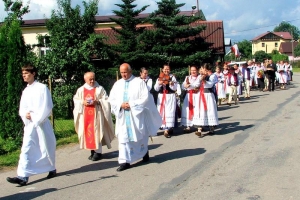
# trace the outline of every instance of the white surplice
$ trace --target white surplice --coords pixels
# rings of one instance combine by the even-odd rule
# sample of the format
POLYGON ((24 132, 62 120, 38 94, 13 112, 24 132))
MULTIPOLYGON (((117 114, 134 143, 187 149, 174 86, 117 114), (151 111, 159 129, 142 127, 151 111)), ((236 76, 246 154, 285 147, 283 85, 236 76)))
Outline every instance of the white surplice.
POLYGON ((83 106, 84 98, 84 88, 88 90, 95 88, 95 101, 99 102, 99 104, 95 105, 96 112, 94 118, 94 127, 95 135, 94 135, 96 143, 96 148, 89 150, 94 150, 98 153, 102 153, 102 146, 106 145, 109 150, 111 147, 111 143, 114 138, 113 122, 112 121, 110 109, 110 105, 108 101, 108 97, 105 89, 96 82, 93 87, 86 84, 79 88, 73 98, 74 104, 74 110, 73 110, 75 130, 78 135, 79 143, 81 149, 88 149, 85 144, 84 123, 84 104, 83 106))
POLYGON ((143 157, 147 153, 148 149, 148 140, 149 136, 155 136, 162 122, 159 114, 152 99, 153 98, 149 98, 150 93, 149 92, 146 84, 142 79, 131 76, 131 78, 127 80, 121 79, 116 82, 110 92, 109 99, 111 106, 111 112, 116 116, 115 133, 118 139, 119 143, 119 163, 132 163, 143 157), (129 103, 130 107, 130 111, 126 111, 120 107, 124 101, 124 96, 126 92, 126 97, 128 98, 127 102, 129 103), (129 112, 128 115, 124 112, 129 112), (128 116, 129 120, 125 117, 128 116))
POLYGON ((56 139, 53 130, 52 126, 48 118, 51 112, 53 105, 51 95, 49 90, 45 85, 35 81, 31 85, 27 85, 22 94, 20 105, 19 113, 25 125, 24 130, 23 142, 17 171, 18 176, 24 177, 28 177, 37 174, 45 173, 51 171, 55 170, 55 161, 56 139), (31 120, 27 119, 25 115, 30 112, 31 120))

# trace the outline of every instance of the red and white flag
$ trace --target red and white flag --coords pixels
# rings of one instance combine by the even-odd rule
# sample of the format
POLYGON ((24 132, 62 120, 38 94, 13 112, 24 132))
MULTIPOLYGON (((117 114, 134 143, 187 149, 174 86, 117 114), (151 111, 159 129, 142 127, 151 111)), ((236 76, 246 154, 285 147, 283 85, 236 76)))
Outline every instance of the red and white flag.
POLYGON ((236 54, 235 55, 235 57, 239 57, 240 55, 239 48, 238 50, 238 45, 236 44, 234 44, 231 48, 232 53, 236 54))

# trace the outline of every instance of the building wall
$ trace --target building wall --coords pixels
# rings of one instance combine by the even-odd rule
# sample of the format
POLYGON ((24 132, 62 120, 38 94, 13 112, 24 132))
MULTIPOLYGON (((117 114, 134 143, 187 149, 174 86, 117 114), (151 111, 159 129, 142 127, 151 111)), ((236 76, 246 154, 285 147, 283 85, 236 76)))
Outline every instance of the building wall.
POLYGON ((288 42, 291 40, 287 40, 281 39, 279 40, 273 41, 275 40, 270 41, 266 40, 260 40, 252 41, 252 54, 255 54, 255 52, 260 51, 265 51, 266 53, 270 53, 274 50, 280 51, 279 50, 280 44, 283 42, 288 42))

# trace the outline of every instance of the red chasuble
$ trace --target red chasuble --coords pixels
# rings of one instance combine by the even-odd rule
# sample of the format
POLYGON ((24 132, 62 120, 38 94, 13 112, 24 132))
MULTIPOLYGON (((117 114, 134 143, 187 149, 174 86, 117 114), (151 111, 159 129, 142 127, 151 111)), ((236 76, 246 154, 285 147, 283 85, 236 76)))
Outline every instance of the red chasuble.
MULTIPOLYGON (((91 149, 92 150, 96 149, 95 132, 94 128, 95 114, 96 110, 94 105, 89 105, 91 106, 85 106, 84 109, 84 131, 85 145, 87 149, 91 149)), ((84 90, 84 99, 89 100, 94 100, 95 98, 95 93, 96 89, 88 90, 85 87, 84 90)))

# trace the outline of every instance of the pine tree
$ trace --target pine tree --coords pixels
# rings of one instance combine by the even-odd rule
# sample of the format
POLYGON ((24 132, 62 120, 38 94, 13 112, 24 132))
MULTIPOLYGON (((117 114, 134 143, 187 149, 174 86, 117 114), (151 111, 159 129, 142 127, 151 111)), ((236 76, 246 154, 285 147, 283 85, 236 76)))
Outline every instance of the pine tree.
POLYGON ((176 0, 162 0, 161 2, 157 2, 158 9, 149 15, 147 21, 153 25, 155 29, 145 30, 139 39, 140 48, 144 51, 143 60, 148 63, 148 66, 161 66, 166 63, 168 63, 178 68, 194 63, 199 63, 210 56, 211 53, 204 41, 205 40, 198 35, 206 28, 203 26, 197 26, 191 27, 190 24, 202 18, 195 16, 188 16, 180 15, 180 8, 186 4, 176 4, 176 0))
POLYGON ((1 26, 0 31, 0 71, 2 75, 0 89, 0 128, 0 137, 8 142, 9 141, 13 141, 16 146, 21 143, 22 133, 21 135, 23 124, 18 113, 21 94, 24 87, 21 74, 21 68, 26 62, 27 49, 23 38, 20 26, 22 22, 22 16, 28 12, 28 6, 23 6, 22 2, 18 1, 15 2, 11 1, 5 1, 5 9, 8 15, 1 26))
POLYGON ((139 63, 141 62, 138 55, 142 54, 138 48, 138 44, 137 37, 143 32, 144 28, 138 28, 137 25, 142 24, 144 20, 138 17, 141 12, 145 11, 148 5, 142 7, 142 8, 135 10, 136 5, 134 4, 135 0, 122 0, 123 4, 116 4, 121 10, 113 10, 113 12, 117 17, 110 19, 122 28, 111 27, 117 34, 118 44, 112 45, 114 60, 114 66, 119 66, 121 63, 126 62, 130 63, 133 68, 137 68, 140 67, 139 63))

